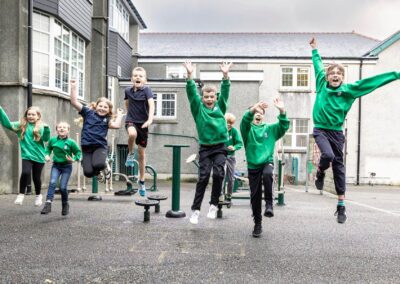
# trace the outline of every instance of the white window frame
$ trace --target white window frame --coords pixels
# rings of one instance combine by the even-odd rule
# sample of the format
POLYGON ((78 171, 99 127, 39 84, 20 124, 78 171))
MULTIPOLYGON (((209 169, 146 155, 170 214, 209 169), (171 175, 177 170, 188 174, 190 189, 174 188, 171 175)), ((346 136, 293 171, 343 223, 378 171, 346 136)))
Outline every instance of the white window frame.
MULTIPOLYGON (((46 89, 60 92, 67 95, 69 94, 69 81, 74 78, 78 80, 77 92, 79 98, 84 98, 85 66, 85 41, 75 33, 68 27, 54 17, 34 11, 34 16, 45 17, 49 19, 49 53, 48 69, 49 77, 48 84, 44 84, 41 80, 37 81, 33 80, 33 86, 37 88, 46 89), (58 56, 55 49, 56 42, 61 42, 61 52, 58 56), (61 26, 61 37, 57 38, 56 31, 56 25, 61 26), (61 62, 61 74, 57 75, 56 62, 61 62), (56 76, 60 76, 61 82, 60 84, 56 84, 56 76), (76 55, 75 61, 72 54, 76 55), (76 41, 73 42, 73 37, 76 41)), ((36 62, 34 55, 33 66, 43 65, 42 62, 36 62)), ((40 28, 34 26, 33 29, 40 33, 40 28)), ((40 50, 34 50, 33 53, 39 54, 40 50)), ((34 33, 33 40, 37 40, 34 37, 38 35, 34 33)))
POLYGON ((34 13, 33 17, 34 21, 33 26, 33 45, 32 49, 33 61, 37 63, 33 65, 33 81, 39 82, 39 84, 48 87, 50 83, 50 72, 49 67, 51 48, 50 43, 51 33, 50 35, 51 20, 49 16, 42 14, 34 13), (47 38, 48 43, 44 49, 43 48, 44 38, 47 38), (47 29, 44 29, 43 26, 44 21, 46 21, 47 29), (47 57, 47 62, 44 61, 43 58, 39 59, 39 57, 43 57, 43 56, 47 57))
POLYGON ((117 31, 121 36, 123 38, 128 42, 129 42, 129 13, 128 11, 121 0, 113 0, 109 1, 109 3, 110 7, 109 12, 109 22, 110 28, 111 28, 117 31))
POLYGON ((285 90, 290 91, 310 91, 311 89, 311 81, 310 83, 311 70, 310 66, 298 65, 281 65, 280 68, 280 90, 285 91, 285 90), (283 86, 283 77, 285 73, 282 70, 286 68, 288 68, 292 69, 292 82, 291 86, 283 86), (307 69, 307 73, 303 73, 306 74, 308 79, 307 81, 307 85, 305 86, 298 86, 297 84, 298 76, 302 74, 300 72, 299 74, 299 69, 307 69))
POLYGON ((297 137, 299 136, 303 136, 306 138, 306 142, 309 134, 310 120, 311 119, 301 118, 290 118, 290 127, 283 138, 284 140, 284 144, 283 142, 284 148, 284 149, 303 150, 307 150, 307 145, 303 146, 298 146, 296 142, 297 142, 297 137), (306 121, 307 123, 306 128, 307 128, 306 132, 296 132, 297 124, 301 122, 299 121, 306 121), (290 146, 285 145, 286 144, 285 142, 289 140, 286 139, 290 139, 290 146))
POLYGON ((173 92, 154 92, 154 98, 155 108, 154 119, 161 120, 176 120, 177 116, 177 94, 173 92), (162 114, 163 108, 163 102, 167 102, 168 101, 173 101, 174 103, 174 109, 173 107, 174 114, 173 116, 169 115, 164 115, 162 114), (173 95, 175 99, 166 99, 162 97, 165 95, 173 95))
MULTIPOLYGON (((166 78, 169 79, 186 79, 187 77, 187 72, 184 66, 180 63, 174 63, 170 64, 167 64, 166 67, 166 78)), ((192 77, 195 78, 196 71, 196 67, 194 65, 193 70, 192 77)))

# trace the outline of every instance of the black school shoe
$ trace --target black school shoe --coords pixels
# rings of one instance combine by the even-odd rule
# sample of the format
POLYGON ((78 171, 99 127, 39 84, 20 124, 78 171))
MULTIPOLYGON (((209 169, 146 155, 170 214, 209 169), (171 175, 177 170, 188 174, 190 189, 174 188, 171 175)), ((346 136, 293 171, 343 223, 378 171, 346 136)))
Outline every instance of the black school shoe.
POLYGON ((47 214, 51 212, 51 208, 52 204, 51 202, 45 202, 45 204, 41 212, 41 214, 47 214))
POLYGON ((264 216, 269 218, 274 217, 273 206, 271 205, 267 205, 264 213, 264 216))
POLYGON ((259 238, 261 236, 262 232, 262 225, 260 224, 255 224, 254 229, 252 233, 252 236, 255 238, 259 238))
POLYGON ((335 216, 337 216, 337 222, 340 223, 345 223, 345 222, 347 219, 346 212, 345 214, 346 210, 345 206, 339 206, 338 204, 337 209, 336 213, 335 211, 335 216))
POLYGON ((322 190, 324 185, 324 183, 325 173, 318 170, 316 174, 315 185, 318 190, 322 190))
POLYGON ((62 213, 61 211, 62 216, 65 216, 69 214, 69 205, 67 201, 66 203, 62 203, 62 213))

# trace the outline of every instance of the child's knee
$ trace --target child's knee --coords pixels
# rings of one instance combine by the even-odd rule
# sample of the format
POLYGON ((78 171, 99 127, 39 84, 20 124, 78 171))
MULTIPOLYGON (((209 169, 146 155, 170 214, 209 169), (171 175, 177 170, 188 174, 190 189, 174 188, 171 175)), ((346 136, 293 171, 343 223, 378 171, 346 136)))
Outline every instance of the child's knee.
POLYGON ((336 156, 332 153, 323 153, 322 152, 321 157, 320 159, 324 161, 331 162, 332 162, 335 157, 336 156))

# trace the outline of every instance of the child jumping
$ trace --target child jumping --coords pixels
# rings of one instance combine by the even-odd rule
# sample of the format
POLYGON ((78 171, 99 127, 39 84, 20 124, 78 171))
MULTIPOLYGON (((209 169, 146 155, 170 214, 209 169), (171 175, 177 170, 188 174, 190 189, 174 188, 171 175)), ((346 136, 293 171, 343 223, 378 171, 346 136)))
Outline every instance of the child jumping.
POLYGON ((22 206, 24 198, 25 190, 28 184, 30 184, 31 174, 34 183, 36 196, 35 199, 35 206, 42 206, 41 183, 41 175, 45 162, 45 147, 44 142, 48 141, 50 137, 50 128, 41 121, 41 112, 38 107, 32 106, 27 109, 20 121, 11 122, 4 111, 2 107, 0 107, 0 120, 2 125, 6 128, 15 132, 19 139, 22 162, 22 169, 20 178, 19 193, 14 203, 22 206))
POLYGON ((244 115, 240 125, 240 129, 244 144, 247 162, 249 183, 251 194, 251 202, 254 224, 254 228, 252 235, 257 238, 261 236, 262 232, 262 185, 264 185, 264 198, 266 205, 264 216, 269 217, 273 217, 273 181, 274 159, 274 150, 276 141, 280 139, 285 133, 289 129, 290 123, 286 115, 283 101, 277 97, 273 101, 275 106, 279 111, 278 122, 274 124, 267 124, 263 123, 263 116, 268 105, 264 102, 260 102, 252 106, 244 115))
POLYGON ((105 171, 104 175, 106 179, 111 178, 111 173, 108 169, 106 161, 108 152, 107 141, 108 128, 117 129, 121 127, 123 115, 122 109, 118 109, 115 120, 113 120, 113 105, 107 98, 103 97, 99 98, 94 105, 95 110, 81 104, 77 99, 76 80, 70 80, 70 101, 73 107, 79 111, 79 113, 83 118, 83 126, 81 136, 82 158, 82 164, 84 175, 90 178, 99 175, 101 171, 105 171))
POLYGON ((338 201, 336 214, 338 223, 343 223, 347 220, 345 205, 345 193, 346 189, 345 178, 345 167, 343 161, 343 150, 345 139, 342 128, 345 118, 352 105, 357 98, 368 94, 380 87, 400 78, 400 72, 390 72, 363 79, 351 84, 347 84, 343 83, 344 77, 344 67, 339 64, 330 64, 325 71, 323 63, 317 49, 317 41, 313 37, 309 43, 312 49, 312 59, 314 67, 316 82, 316 97, 313 109, 313 118, 314 126, 313 135, 321 153, 320 159, 316 175, 315 185, 317 189, 322 190, 324 185, 325 172, 329 167, 332 162, 332 167, 335 189, 338 196, 338 201))
POLYGON ((145 69, 141 67, 133 68, 131 80, 134 85, 125 89, 125 105, 127 112, 125 127, 128 133, 128 152, 126 163, 126 167, 132 167, 134 164, 134 144, 136 143, 138 147, 139 179, 138 178, 139 192, 140 196, 146 196, 145 177, 145 167, 146 163, 145 154, 148 138, 148 128, 152 123, 155 109, 153 95, 150 87, 144 85, 147 81, 147 77, 145 69))
POLYGON ((54 194, 58 179, 60 178, 60 186, 62 205, 62 215, 64 216, 69 214, 68 194, 67 187, 70 176, 72 172, 72 163, 75 161, 79 161, 81 157, 81 151, 76 142, 68 137, 70 128, 69 124, 65 122, 61 122, 56 126, 57 136, 51 137, 46 148, 46 155, 45 157, 46 161, 50 161, 50 156, 52 152, 54 153, 49 185, 45 204, 40 214, 47 214, 51 212, 51 207, 54 196, 54 194))
POLYGON ((239 150, 243 147, 243 143, 242 139, 238 130, 233 126, 237 118, 231 113, 226 113, 225 116, 228 132, 228 140, 225 144, 227 147, 228 152, 226 162, 226 176, 225 176, 227 183, 227 194, 225 199, 228 201, 231 201, 232 191, 233 193, 234 176, 236 163, 235 152, 239 150))
POLYGON ((226 111, 230 88, 230 82, 228 73, 233 63, 224 63, 220 66, 223 76, 221 87, 221 94, 217 94, 217 88, 214 86, 204 86, 202 89, 202 96, 198 95, 195 82, 192 78, 193 68, 191 62, 186 62, 182 65, 187 69, 187 81, 186 90, 192 115, 196 124, 200 147, 199 150, 199 179, 196 186, 196 190, 194 200, 191 207, 192 213, 190 220, 191 224, 198 224, 198 217, 199 219, 201 205, 210 176, 211 170, 213 170, 213 179, 210 206, 207 218, 216 219, 217 207, 224 177, 224 170, 227 154, 227 150, 225 144, 228 140, 228 134, 226 122, 224 116, 226 111))

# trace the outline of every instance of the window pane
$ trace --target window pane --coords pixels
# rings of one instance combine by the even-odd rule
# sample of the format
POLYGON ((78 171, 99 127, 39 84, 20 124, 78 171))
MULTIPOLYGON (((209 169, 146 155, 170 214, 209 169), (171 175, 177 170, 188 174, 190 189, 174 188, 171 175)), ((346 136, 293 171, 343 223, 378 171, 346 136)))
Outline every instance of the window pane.
POLYGON ((61 68, 62 62, 56 59, 55 68, 55 85, 56 87, 61 89, 61 75, 62 73, 61 68))
POLYGON ((297 135, 296 138, 296 146, 299 147, 307 147, 307 135, 297 135))
POLYGON ((54 35, 57 39, 62 40, 62 26, 60 22, 56 21, 55 25, 54 26, 54 35))
POLYGON ((72 37, 72 47, 76 49, 78 49, 78 39, 77 35, 73 34, 72 37))
POLYGON ((63 27, 63 40, 66 44, 70 44, 70 30, 64 26, 63 27))
POLYGON ((286 134, 283 138, 283 146, 291 147, 292 145, 292 135, 290 134, 286 134))
POLYGON ((63 63, 62 76, 62 91, 67 92, 68 92, 68 88, 69 74, 69 64, 65 63, 63 63))
POLYGON ((62 54, 62 44, 60 40, 59 39, 55 39, 54 42, 54 47, 55 51, 54 52, 57 57, 61 58, 62 54))
POLYGON ((293 86, 292 81, 293 83, 293 75, 291 74, 283 74, 282 77, 282 86, 288 87, 293 86))
POLYGON ((308 120, 304 119, 297 119, 296 122, 296 133, 308 133, 308 120))
POLYGON ((63 58, 64 60, 69 61, 69 52, 70 54, 69 46, 65 44, 63 44, 63 51, 62 49, 63 58))

